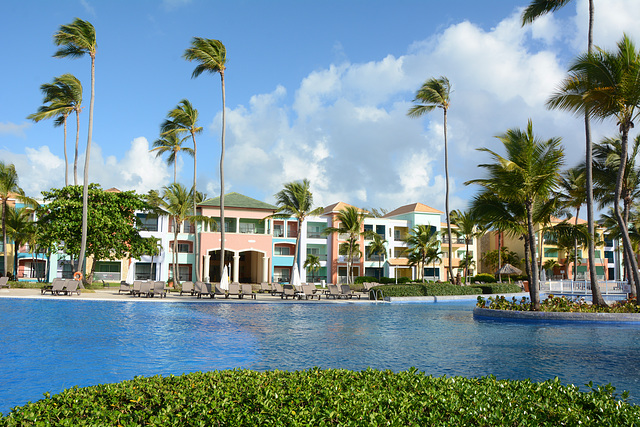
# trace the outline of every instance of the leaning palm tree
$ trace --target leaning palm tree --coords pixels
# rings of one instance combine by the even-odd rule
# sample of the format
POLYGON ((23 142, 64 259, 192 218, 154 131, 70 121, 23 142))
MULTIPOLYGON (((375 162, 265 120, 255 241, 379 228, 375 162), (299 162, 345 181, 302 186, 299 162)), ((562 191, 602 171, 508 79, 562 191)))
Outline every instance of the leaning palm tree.
MULTIPOLYGON (((620 225, 625 253, 632 253, 632 247, 628 232, 624 226, 624 219, 620 210, 620 200, 628 157, 628 139, 629 133, 640 113, 640 53, 626 34, 618 43, 616 51, 608 51, 598 48, 594 52, 578 56, 569 69, 569 75, 561 84, 557 92, 553 94, 547 103, 548 107, 569 111, 579 114, 588 114, 591 119, 604 120, 608 118, 615 118, 620 132, 620 158, 615 190, 614 213, 620 225)), ((640 289, 640 281, 637 262, 633 256, 630 260, 631 268, 631 278, 638 292, 640 289)), ((594 303, 598 304, 604 301, 597 298, 594 291, 599 287, 592 281, 592 289, 594 293, 594 303)))
POLYGON ((88 214, 88 199, 89 167, 90 154, 93 125, 93 116, 95 93, 95 61, 97 45, 95 29, 92 24, 77 18, 70 24, 62 25, 54 35, 54 43, 58 46, 62 46, 55 52, 54 57, 63 57, 78 58, 88 54, 91 59, 91 96, 90 101, 87 145, 85 155, 83 194, 82 231, 80 252, 78 262, 78 271, 84 271, 87 234, 88 214))
POLYGON ((308 179, 290 182, 284 185, 284 189, 275 194, 277 209, 274 213, 264 219, 286 219, 292 217, 297 218, 298 230, 293 261, 294 268, 299 268, 297 263, 302 226, 306 218, 310 216, 317 216, 323 212, 323 207, 313 208, 313 195, 310 189, 310 183, 308 179))
POLYGON ((156 151, 156 158, 166 153, 170 153, 167 159, 167 164, 174 167, 174 178, 173 182, 176 183, 177 175, 177 160, 179 152, 183 152, 190 156, 194 157, 194 151, 191 147, 181 146, 187 137, 181 138, 174 133, 170 133, 153 142, 153 147, 150 151, 156 151))
POLYGON ((79 80, 74 76, 70 74, 65 74, 58 77, 54 78, 53 83, 42 84, 40 88, 44 95, 43 105, 39 107, 37 112, 26 117, 35 122, 55 117, 54 126, 58 126, 63 125, 64 133, 64 143, 63 143, 65 163, 65 186, 69 185, 68 178, 67 135, 67 118, 72 112, 76 112, 76 136, 74 166, 74 185, 78 185, 77 178, 78 144, 79 144, 79 114, 82 108, 82 86, 79 80))
MULTIPOLYGON (((191 136, 193 144, 194 169, 193 174, 193 191, 196 192, 197 147, 195 135, 201 133, 203 128, 197 125, 198 117, 198 112, 187 99, 183 99, 176 107, 168 112, 168 118, 161 124, 161 136, 168 138, 170 134, 179 138, 182 134, 187 134, 191 136)), ((199 237, 196 223, 195 236, 195 252, 196 257, 195 261, 196 281, 200 281, 199 252, 199 237)), ((197 217, 197 203, 192 203, 193 212, 192 217, 197 217)))
POLYGON ((221 246, 220 271, 222 272, 224 266, 225 252, 225 232, 224 193, 225 189, 224 178, 225 134, 226 123, 225 120, 226 100, 224 76, 226 67, 226 49, 223 43, 218 40, 194 37, 191 43, 191 47, 187 49, 183 55, 186 60, 199 62, 192 73, 192 78, 195 78, 205 72, 214 74, 219 73, 221 80, 222 104, 222 124, 221 145, 220 168, 220 220, 221 246))
MULTIPOLYGON (((418 91, 413 102, 416 104, 408 112, 409 117, 420 117, 430 112, 436 108, 442 108, 444 117, 444 152, 445 180, 446 184, 445 195, 445 208, 446 216, 448 241, 451 242, 451 224, 449 206, 449 184, 448 161, 447 122, 447 114, 450 104, 451 85, 446 77, 443 76, 439 78, 432 78, 427 80, 418 91)), ((448 272, 451 283, 453 283, 453 269, 449 264, 448 272)), ((450 242, 448 249, 448 253, 449 259, 452 259, 452 246, 450 242)))
POLYGON ((386 259, 387 253, 386 245, 388 241, 379 234, 375 233, 373 236, 373 240, 368 247, 369 254, 374 254, 378 256, 379 269, 378 270, 378 282, 381 278, 382 274, 382 260, 386 259))
POLYGON ((493 163, 478 165, 487 171, 487 177, 468 181, 468 183, 480 185, 504 200, 522 204, 525 210, 528 242, 530 251, 531 280, 530 287, 532 306, 533 310, 540 310, 538 283, 538 267, 536 259, 534 224, 534 209, 536 205, 550 198, 554 189, 558 183, 564 156, 559 137, 546 140, 541 140, 534 135, 532 123, 530 119, 526 130, 516 129, 510 129, 505 133, 497 137, 503 144, 506 151, 505 157, 487 148, 481 148, 477 150, 489 153, 493 159, 493 163))

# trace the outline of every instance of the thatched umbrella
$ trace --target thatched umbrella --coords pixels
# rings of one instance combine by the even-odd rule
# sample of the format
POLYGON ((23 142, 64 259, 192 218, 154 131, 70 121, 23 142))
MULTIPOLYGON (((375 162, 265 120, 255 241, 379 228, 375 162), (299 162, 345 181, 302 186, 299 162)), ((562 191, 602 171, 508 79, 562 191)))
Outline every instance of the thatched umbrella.
MULTIPOLYGON (((509 275, 515 274, 517 275, 522 274, 522 270, 519 269, 515 267, 508 263, 505 263, 498 271, 498 273, 501 274, 511 276, 509 275)), ((509 284, 510 282, 510 276, 509 278, 509 284)))

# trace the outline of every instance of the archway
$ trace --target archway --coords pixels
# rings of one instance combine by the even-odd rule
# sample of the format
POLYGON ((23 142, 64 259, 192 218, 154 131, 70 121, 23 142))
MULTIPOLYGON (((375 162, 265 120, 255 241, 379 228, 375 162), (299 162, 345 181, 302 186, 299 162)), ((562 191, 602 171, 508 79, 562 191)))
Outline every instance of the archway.
MULTIPOLYGON (((220 259, 220 250, 212 250, 207 253, 210 257, 209 264, 209 271, 205 273, 204 277, 209 277, 209 281, 214 282, 220 282, 221 278, 220 259)), ((235 252, 231 251, 225 249, 225 257, 224 264, 228 266, 228 268, 233 268, 233 261, 235 252)), ((231 275, 233 271, 228 271, 229 275, 231 275)))

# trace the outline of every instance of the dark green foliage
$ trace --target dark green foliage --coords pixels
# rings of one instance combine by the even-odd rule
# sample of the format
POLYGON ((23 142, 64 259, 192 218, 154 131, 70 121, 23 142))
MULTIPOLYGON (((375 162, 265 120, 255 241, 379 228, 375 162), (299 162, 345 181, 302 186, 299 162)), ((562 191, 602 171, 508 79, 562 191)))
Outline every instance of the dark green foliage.
POLYGON ((374 282, 372 283, 378 282, 378 279, 376 277, 366 276, 361 276, 354 278, 354 283, 357 284, 361 284, 367 282, 374 282))
POLYGON ((497 280, 494 275, 485 273, 481 273, 474 276, 470 278, 472 284, 473 283, 483 282, 488 283, 495 283, 497 280))
POLYGON ((246 370, 218 371, 166 377, 141 377, 120 383, 70 389, 37 402, 13 409, 12 413, 0 419, 0 425, 14 426, 51 425, 154 425, 158 426, 263 425, 305 426, 310 425, 374 426, 383 425, 401 426, 460 425, 479 426, 636 425, 640 416, 640 407, 627 403, 625 392, 620 401, 612 386, 595 386, 588 384, 590 391, 582 392, 574 385, 563 386, 557 378, 543 382, 500 380, 494 378, 433 377, 413 369, 398 373, 368 369, 364 371, 324 370, 315 368, 308 371, 278 371, 258 372, 246 370))
MULTIPOLYGON (((598 306, 587 303, 584 298, 569 299, 563 296, 561 297, 550 295, 541 303, 540 310, 547 312, 573 312, 606 313, 640 313, 640 306, 636 304, 635 299, 616 302, 608 306, 598 306)), ((482 297, 478 297, 477 307, 501 310, 524 311, 531 310, 530 300, 524 296, 520 301, 513 297, 510 301, 501 296, 496 298, 490 297, 486 300, 482 297)))
MULTIPOLYGON (((396 278, 395 278, 384 277, 380 278, 379 283, 384 284, 394 284, 396 283, 396 278)), ((412 280, 411 279, 407 277, 399 277, 401 278, 397 278, 397 283, 399 284, 403 284, 408 283, 412 280)))
POLYGON ((453 285, 449 283, 410 283, 412 284, 394 285, 385 285, 375 286, 370 293, 370 298, 374 299, 373 294, 376 291, 382 291, 382 296, 387 297, 436 296, 453 295, 470 295, 481 294, 482 290, 478 288, 472 287, 453 285))
POLYGON ((518 285, 514 284, 500 283, 496 283, 492 284, 485 284, 483 285, 477 284, 472 287, 481 289, 483 294, 515 293, 523 292, 522 288, 518 285))

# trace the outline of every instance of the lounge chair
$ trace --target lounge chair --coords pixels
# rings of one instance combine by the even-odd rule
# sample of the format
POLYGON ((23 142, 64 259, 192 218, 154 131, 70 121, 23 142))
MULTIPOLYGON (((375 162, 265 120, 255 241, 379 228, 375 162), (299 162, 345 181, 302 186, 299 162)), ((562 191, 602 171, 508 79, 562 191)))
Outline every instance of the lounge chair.
POLYGON ((315 286, 311 284, 305 284, 303 285, 302 286, 302 293, 298 294, 298 299, 301 299, 303 295, 307 301, 310 297, 312 299, 316 296, 317 296, 319 301, 322 294, 317 292, 317 290, 315 286))
POLYGON ((328 292, 326 295, 327 300, 330 297, 335 298, 333 299, 339 298, 337 299, 344 297, 345 295, 340 292, 340 290, 337 285, 329 284, 328 286, 327 284, 328 292))
POLYGON ((118 293, 119 294, 122 292, 129 294, 132 292, 132 287, 125 281, 121 281, 118 293))
POLYGON ((160 298, 165 297, 166 297, 166 293, 165 284, 163 281, 156 281, 154 282, 153 283, 153 292, 151 295, 153 298, 156 294, 160 296, 160 298))
POLYGON ((207 296, 212 297, 211 290, 211 285, 210 283, 200 282, 196 281, 194 285, 194 291, 197 296, 198 299, 202 298, 203 296, 207 296))
POLYGON ((135 296, 139 295, 141 289, 142 281, 134 281, 132 291, 131 289, 131 293, 134 297, 135 296))
POLYGON ((211 298, 215 298, 215 296, 219 296, 218 295, 226 297, 226 291, 224 290, 220 287, 220 283, 214 283, 213 286, 213 291, 211 295, 211 298))
POLYGON ((79 287, 81 282, 77 280, 66 279, 65 281, 63 290, 57 292, 56 295, 64 294, 65 295, 70 295, 74 293, 75 292, 79 295, 80 295, 80 291, 79 287))
POLYGON ((229 296, 233 295, 237 296, 240 300, 243 296, 240 290, 240 285, 238 282, 234 282, 230 284, 229 283, 229 288, 227 293, 226 294, 225 298, 229 298, 229 296))
POLYGON ((137 294, 137 295, 141 297, 143 296, 148 297, 152 296, 152 294, 153 282, 151 282, 145 281, 147 282, 141 282, 139 290, 137 294))
POLYGON ((340 286, 340 290, 341 294, 347 298, 351 299, 356 296, 359 300, 361 298, 361 294, 351 290, 349 285, 344 284, 340 286))
POLYGON ((283 288, 281 284, 277 283, 273 283, 272 285, 271 294, 272 296, 279 295, 282 297, 283 293, 283 288))
POLYGON ((287 299, 290 297, 294 298, 296 297, 296 293, 295 289, 293 285, 285 285, 281 288, 283 288, 283 292, 281 295, 281 299, 287 299))
POLYGON ((252 285, 250 284, 242 284, 241 287, 242 297, 247 296, 249 296, 251 298, 256 299, 256 295, 257 294, 253 293, 252 285))
POLYGON ((41 290, 41 294, 44 294, 48 292, 52 294, 52 295, 56 295, 64 289, 65 283, 65 279, 59 278, 54 278, 51 285, 42 289, 41 290))
POLYGON ((0 288, 5 287, 10 288, 10 286, 8 283, 9 277, 7 276, 2 276, 4 277, 0 277, 0 288))
POLYGON ((194 283, 190 281, 186 281, 182 283, 182 286, 180 292, 180 296, 184 295, 182 294, 184 293, 188 293, 193 296, 195 294, 194 283))
POLYGON ((259 292, 266 293, 270 293, 272 289, 269 283, 265 282, 261 282, 263 283, 260 283, 260 288, 259 292))

